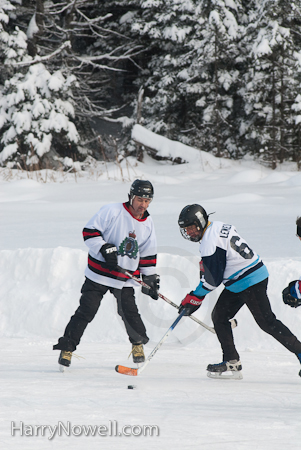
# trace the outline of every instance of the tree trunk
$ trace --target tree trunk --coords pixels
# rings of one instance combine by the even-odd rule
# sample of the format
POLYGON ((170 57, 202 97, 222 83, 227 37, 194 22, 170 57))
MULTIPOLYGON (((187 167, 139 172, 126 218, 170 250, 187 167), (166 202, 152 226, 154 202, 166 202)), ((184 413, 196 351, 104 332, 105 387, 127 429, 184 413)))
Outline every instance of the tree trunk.
MULTIPOLYGON (((136 122, 138 125, 141 121, 142 113, 142 105, 144 90, 142 86, 141 86, 138 93, 137 106, 137 113, 136 122)), ((143 148, 141 144, 136 143, 136 157, 139 162, 143 162, 143 148)))
POLYGON ((218 50, 217 47, 218 31, 216 28, 215 39, 215 59, 214 63, 215 79, 215 118, 214 125, 216 128, 215 132, 216 134, 216 143, 217 151, 216 155, 217 157, 221 157, 221 146, 220 142, 219 121, 219 109, 218 88, 218 67, 217 60, 218 56, 217 54, 218 50))
POLYGON ((276 92, 275 71, 275 64, 274 59, 272 56, 273 60, 272 85, 273 86, 272 91, 272 111, 273 109, 272 126, 271 147, 271 166, 273 170, 276 169, 277 165, 276 150, 276 98, 277 92, 276 92))

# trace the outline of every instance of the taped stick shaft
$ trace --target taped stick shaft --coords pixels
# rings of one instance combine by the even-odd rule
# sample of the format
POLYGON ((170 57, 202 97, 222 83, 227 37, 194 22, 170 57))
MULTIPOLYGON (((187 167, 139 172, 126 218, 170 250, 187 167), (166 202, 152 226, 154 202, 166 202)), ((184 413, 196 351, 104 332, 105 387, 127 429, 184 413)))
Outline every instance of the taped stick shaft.
MULTIPOLYGON (((118 267, 118 270, 128 276, 142 286, 150 290, 150 286, 149 286, 141 280, 132 275, 131 273, 120 267, 118 267)), ((188 316, 188 317, 206 329, 214 334, 215 334, 215 330, 214 327, 211 327, 207 325, 192 315, 188 316)), ((179 306, 166 297, 160 293, 158 291, 158 296, 175 308, 179 309, 179 306)), ((237 320, 235 319, 231 319, 230 321, 232 329, 236 327, 237 325, 237 320)))
POLYGON ((170 327, 162 338, 157 345, 150 354, 143 365, 139 368, 137 369, 139 374, 143 371, 153 357, 165 341, 168 337, 172 331, 179 322, 183 316, 185 312, 185 310, 183 310, 179 315, 177 318, 170 327))
MULTIPOLYGON (((149 289, 151 288, 145 283, 141 280, 132 275, 132 274, 124 269, 120 268, 118 268, 118 270, 128 276, 142 286, 149 289)), ((214 328, 207 325, 192 315, 188 316, 188 317, 209 331, 215 334, 215 332, 214 328)), ((178 309, 179 309, 179 306, 166 297, 160 293, 158 293, 158 296, 166 302, 170 304, 172 306, 178 309)))

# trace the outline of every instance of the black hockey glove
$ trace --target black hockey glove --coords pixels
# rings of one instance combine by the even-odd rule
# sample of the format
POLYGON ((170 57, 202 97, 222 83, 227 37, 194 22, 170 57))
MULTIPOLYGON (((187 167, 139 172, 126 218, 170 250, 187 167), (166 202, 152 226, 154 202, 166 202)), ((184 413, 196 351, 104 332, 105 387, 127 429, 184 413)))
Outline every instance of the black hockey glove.
POLYGON ((155 300, 159 299, 158 298, 158 291, 160 287, 160 276, 156 274, 152 275, 142 275, 142 278, 143 282, 147 284, 150 288, 151 289, 145 288, 147 287, 142 286, 142 293, 146 295, 148 295, 155 300))
POLYGON ((118 264, 118 260, 117 255, 118 255, 116 246, 113 244, 108 243, 106 244, 105 244, 101 247, 100 252, 104 258, 107 266, 110 270, 116 269, 116 268, 118 264))
POLYGON ((296 280, 289 283, 289 284, 282 292, 282 294, 283 302, 288 305, 292 307, 296 308, 301 305, 301 299, 299 299, 291 295, 291 288, 295 285, 298 280, 296 280))
POLYGON ((189 316, 193 313, 200 307, 202 302, 205 296, 201 297, 197 296, 191 291, 182 301, 178 311, 179 315, 185 308, 185 312, 184 316, 189 316))

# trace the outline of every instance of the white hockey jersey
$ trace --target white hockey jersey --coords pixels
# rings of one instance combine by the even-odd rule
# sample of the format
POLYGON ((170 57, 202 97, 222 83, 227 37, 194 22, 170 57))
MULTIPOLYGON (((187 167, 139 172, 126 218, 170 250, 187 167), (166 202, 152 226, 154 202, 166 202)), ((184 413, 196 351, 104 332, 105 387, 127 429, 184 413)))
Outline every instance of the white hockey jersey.
POLYGON ((89 221, 86 225, 83 231, 83 236, 85 243, 89 248, 88 263, 85 273, 86 277, 97 283, 120 289, 126 287, 137 285, 135 282, 119 271, 110 271, 107 267, 104 259, 100 251, 101 247, 106 243, 114 244, 118 250, 118 265, 138 277, 140 273, 147 275, 155 274, 156 261, 157 259, 157 243, 152 219, 147 211, 141 219, 136 219, 131 213, 128 208, 128 203, 117 203, 103 206, 89 221))
POLYGON ((195 295, 202 296, 207 294, 223 283, 228 290, 234 292, 240 292, 266 279, 269 275, 266 267, 259 256, 251 249, 243 238, 238 233, 233 225, 224 224, 223 222, 213 221, 207 228, 201 241, 199 250, 201 255, 200 269, 201 275, 201 280, 198 286, 194 291, 195 295))

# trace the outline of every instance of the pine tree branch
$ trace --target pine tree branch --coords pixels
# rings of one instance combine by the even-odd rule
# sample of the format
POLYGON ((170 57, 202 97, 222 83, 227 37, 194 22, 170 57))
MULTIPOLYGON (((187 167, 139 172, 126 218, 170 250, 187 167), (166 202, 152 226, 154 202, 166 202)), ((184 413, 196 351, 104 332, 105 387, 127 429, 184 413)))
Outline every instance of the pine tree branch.
POLYGON ((79 22, 72 21, 71 24, 71 25, 75 25, 84 26, 86 27, 94 24, 99 22, 100 21, 104 21, 109 18, 113 16, 113 14, 111 13, 106 14, 105 16, 101 17, 100 16, 93 19, 90 19, 77 8, 76 9, 76 10, 80 16, 82 16, 86 22, 81 23, 79 22))
MULTIPOLYGON (((146 51, 145 47, 140 50, 133 53, 129 53, 135 49, 130 49, 122 55, 118 56, 115 56, 112 54, 116 49, 111 52, 111 54, 107 54, 94 56, 89 57, 89 56, 82 57, 74 55, 73 53, 72 57, 81 63, 81 67, 84 64, 92 65, 92 67, 107 70, 119 72, 127 72, 123 69, 120 69, 105 65, 94 62, 103 59, 107 59, 111 61, 116 62, 124 60, 128 60, 135 56, 136 56, 146 51)), ((142 46, 138 46, 138 48, 140 47, 142 46)))
POLYGON ((71 49, 71 45, 70 41, 66 41, 56 50, 50 54, 42 57, 36 56, 34 60, 24 62, 20 62, 12 63, 11 65, 15 67, 26 67, 39 63, 46 61, 48 61, 56 56, 66 49, 71 49))

